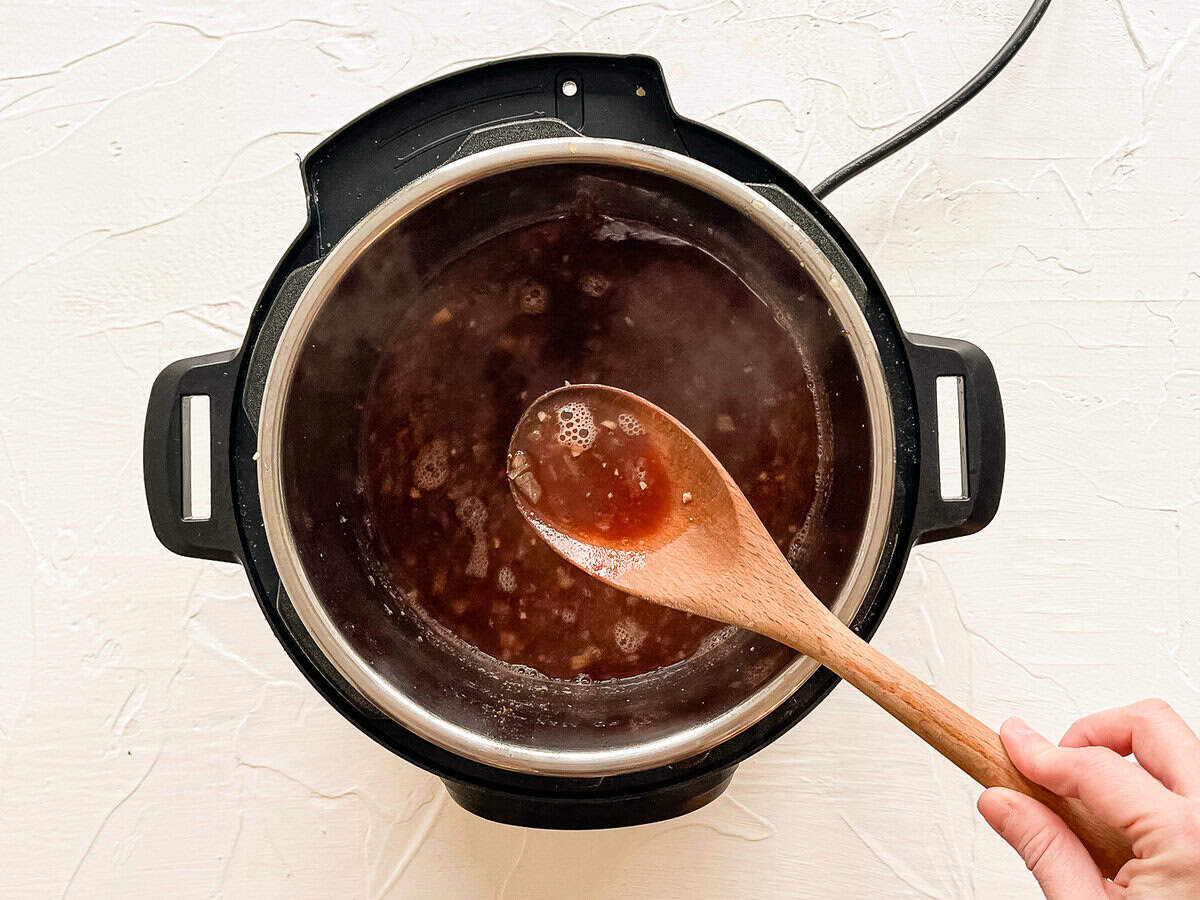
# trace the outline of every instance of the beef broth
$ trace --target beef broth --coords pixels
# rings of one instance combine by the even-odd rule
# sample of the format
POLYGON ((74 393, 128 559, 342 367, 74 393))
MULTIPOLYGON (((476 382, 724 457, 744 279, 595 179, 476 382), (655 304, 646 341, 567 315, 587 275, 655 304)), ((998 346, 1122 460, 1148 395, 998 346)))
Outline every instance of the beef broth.
MULTIPOLYGON (((534 224, 491 237, 433 274, 407 307, 378 363, 365 403, 359 442, 359 475, 376 555, 397 592, 465 641, 505 662, 531 667, 551 677, 599 679, 634 676, 686 659, 722 626, 623 594, 565 563, 526 523, 509 494, 505 458, 513 428, 530 401, 565 382, 610 384, 640 394, 677 417, 704 441, 736 480, 782 550, 796 552, 817 493, 818 439, 814 398, 794 341, 769 310, 728 268, 697 248, 635 222, 582 214, 534 224)), ((587 509, 574 512, 629 532, 638 521, 616 523, 610 518, 622 505, 590 500, 587 509)), ((627 494, 655 480, 632 471, 615 476, 627 494)))

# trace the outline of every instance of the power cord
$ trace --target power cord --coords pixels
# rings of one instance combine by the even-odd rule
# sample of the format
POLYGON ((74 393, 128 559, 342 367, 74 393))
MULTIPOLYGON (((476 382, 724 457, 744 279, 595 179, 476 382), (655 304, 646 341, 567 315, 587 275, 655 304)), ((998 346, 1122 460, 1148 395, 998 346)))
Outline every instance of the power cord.
POLYGON ((1002 71, 1031 35, 1049 6, 1051 0, 1034 0, 1031 7, 1010 37, 990 61, 969 81, 946 100, 905 129, 848 163, 820 182, 813 191, 817 198, 822 199, 848 181, 899 150, 935 127, 971 100, 1002 71))

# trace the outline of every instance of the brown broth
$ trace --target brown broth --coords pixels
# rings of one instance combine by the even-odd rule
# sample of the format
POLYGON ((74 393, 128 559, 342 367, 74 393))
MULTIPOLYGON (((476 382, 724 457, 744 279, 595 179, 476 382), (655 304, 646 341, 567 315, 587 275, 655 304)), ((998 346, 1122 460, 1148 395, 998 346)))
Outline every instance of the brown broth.
MULTIPOLYGON (((512 430, 530 401, 565 382, 610 384, 642 395, 680 419, 705 442, 737 481, 783 550, 796 541, 815 492, 817 437, 814 400, 793 341, 760 300, 725 267, 700 250, 633 223, 581 215, 535 224, 491 238, 436 273, 410 305, 379 362, 367 398, 360 438, 359 471, 379 557, 393 583, 438 622, 471 644, 501 660, 534 668, 552 677, 605 679, 645 673, 691 656, 720 625, 624 595, 563 562, 526 524, 509 493, 505 459, 512 430)), ((653 520, 653 506, 640 507, 639 519, 615 522, 619 507, 588 504, 569 512, 633 535, 653 520)), ((632 471, 613 478, 642 494, 639 484, 632 471)))

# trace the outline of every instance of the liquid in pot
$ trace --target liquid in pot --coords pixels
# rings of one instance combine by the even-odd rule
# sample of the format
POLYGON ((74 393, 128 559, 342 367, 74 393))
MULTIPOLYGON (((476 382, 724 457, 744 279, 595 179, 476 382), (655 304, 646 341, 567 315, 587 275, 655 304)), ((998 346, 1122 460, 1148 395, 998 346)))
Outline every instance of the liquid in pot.
POLYGON ((804 549, 805 520, 824 500, 816 404, 793 337, 733 272, 696 247, 638 223, 582 214, 526 226, 491 238, 437 272, 407 307, 378 363, 366 400, 359 442, 359 475, 376 556, 393 584, 427 614, 465 641, 505 662, 531 667, 551 677, 603 679, 638 675, 686 659, 723 627, 717 623, 651 604, 602 584, 564 562, 528 527, 509 494, 505 457, 513 428, 530 401, 562 383, 605 383, 640 394, 676 416, 706 443, 742 488, 772 536, 793 559, 804 549))

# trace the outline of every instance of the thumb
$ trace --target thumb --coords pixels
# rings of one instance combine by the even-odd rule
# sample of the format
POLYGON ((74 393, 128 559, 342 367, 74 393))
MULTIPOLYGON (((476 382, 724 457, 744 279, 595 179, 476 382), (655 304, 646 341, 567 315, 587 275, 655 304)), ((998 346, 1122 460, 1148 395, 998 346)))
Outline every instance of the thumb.
POLYGON ((1048 900, 1098 900, 1109 896, 1100 872, 1084 846, 1059 816, 1032 798, 1010 789, 992 787, 979 797, 978 809, 988 823, 1022 858, 1039 883, 1048 900))

